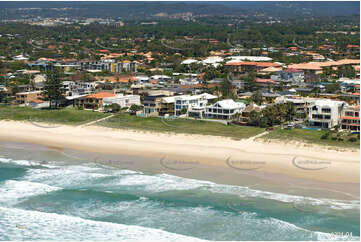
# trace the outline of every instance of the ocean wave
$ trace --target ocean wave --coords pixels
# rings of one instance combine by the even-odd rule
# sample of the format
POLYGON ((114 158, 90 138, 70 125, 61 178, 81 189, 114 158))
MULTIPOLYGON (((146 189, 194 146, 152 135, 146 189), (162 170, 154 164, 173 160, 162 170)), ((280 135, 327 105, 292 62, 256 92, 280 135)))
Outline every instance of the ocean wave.
POLYGON ((28 168, 33 167, 52 168, 56 168, 57 166, 49 164, 45 164, 44 162, 29 160, 20 160, 12 159, 8 158, 0 157, 0 164, 5 164, 12 165, 20 167, 24 167, 28 168))
POLYGON ((89 220, 71 216, 52 213, 48 213, 33 211, 29 211, 12 208, 6 208, 0 207, 0 215, 2 218, 0 221, 0 240, 88 240, 149 240, 172 241, 203 241, 196 238, 168 232, 158 229, 148 228, 139 226, 119 224, 89 220))
POLYGON ((318 198, 308 197, 296 195, 285 194, 252 189, 247 187, 212 184, 211 188, 210 190, 215 193, 220 193, 236 195, 243 198, 259 198, 280 201, 280 202, 298 204, 305 204, 313 206, 327 206, 331 208, 336 210, 349 209, 360 209, 360 200, 340 200, 334 199, 318 198))
POLYGON ((294 204, 296 206, 323 206, 334 210, 355 209, 360 209, 360 200, 345 200, 318 198, 264 191, 242 186, 227 185, 217 184, 212 182, 186 178, 165 174, 160 174, 148 175, 141 172, 129 170, 119 170, 104 166, 100 166, 93 164, 84 164, 82 165, 60 166, 56 169, 52 169, 46 172, 34 169, 28 172, 28 175, 23 179, 43 183, 53 186, 66 187, 86 187, 84 188, 106 187, 108 192, 116 192, 120 189, 124 189, 124 187, 133 187, 148 193, 157 193, 169 191, 184 191, 195 190, 217 194, 221 194, 234 195, 243 198, 265 199, 294 204))
POLYGON ((39 195, 44 194, 62 189, 58 187, 49 186, 45 184, 25 181, 7 180, 0 186, 0 203, 12 204, 16 203, 25 198, 29 198, 30 197, 39 195))

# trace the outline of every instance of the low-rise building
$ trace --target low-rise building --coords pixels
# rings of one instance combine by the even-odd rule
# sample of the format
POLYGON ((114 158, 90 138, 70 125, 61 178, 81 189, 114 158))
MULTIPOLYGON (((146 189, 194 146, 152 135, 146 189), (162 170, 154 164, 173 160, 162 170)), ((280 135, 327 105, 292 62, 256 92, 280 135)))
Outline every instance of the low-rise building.
POLYGON ((251 112, 257 112, 257 113, 262 111, 262 109, 266 106, 259 106, 252 102, 251 104, 246 107, 242 110, 241 115, 238 120, 241 125, 245 125, 249 124, 251 115, 251 112))
POLYGON ((33 91, 29 92, 24 92, 16 93, 16 104, 20 105, 21 104, 27 104, 32 101, 36 99, 40 99, 42 96, 42 91, 33 91))
POLYGON ((345 107, 342 113, 341 129, 344 130, 355 132, 360 132, 360 114, 359 116, 360 110, 360 106, 347 106, 349 107, 345 107))
POLYGON ((100 92, 98 93, 92 94, 75 99, 75 105, 77 105, 79 107, 87 109, 99 109, 103 107, 103 99, 105 98, 114 97, 115 95, 114 93, 108 92, 100 92))
POLYGON ((162 98, 167 96, 163 94, 154 94, 156 95, 152 95, 144 96, 144 100, 143 102, 144 108, 144 112, 145 114, 158 113, 158 115, 161 111, 161 106, 162 98))
POLYGON ((205 116, 209 118, 226 119, 228 120, 233 118, 236 114, 241 112, 246 106, 244 103, 238 102, 233 101, 235 100, 230 99, 226 99, 216 102, 215 104, 207 106, 206 109, 205 116))
POLYGON ((277 81, 294 84, 295 85, 299 85, 303 83, 304 81, 304 71, 295 69, 293 68, 288 68, 288 69, 277 71, 276 74, 271 76, 271 79, 277 81))
POLYGON ((291 98, 283 96, 282 96, 275 98, 275 103, 279 104, 280 103, 292 103, 297 114, 298 118, 306 118, 307 108, 306 100, 305 100, 302 98, 291 98))
POLYGON ((103 108, 108 105, 115 104, 117 104, 121 107, 119 108, 129 107, 133 105, 141 105, 140 98, 140 96, 138 95, 128 95, 118 94, 112 97, 107 97, 103 98, 103 104, 102 102, 103 108))
POLYGON ((208 101, 216 99, 217 97, 213 95, 207 93, 203 93, 203 94, 196 95, 190 96, 192 95, 185 95, 175 96, 175 114, 177 115, 181 115, 183 111, 186 111, 188 116, 195 116, 201 118, 203 117, 205 112, 206 106, 208 103, 208 101))
POLYGON ((328 129, 332 128, 340 123, 341 119, 342 111, 346 103, 342 101, 324 100, 315 100, 310 102, 308 106, 308 126, 313 127, 319 128, 328 129))

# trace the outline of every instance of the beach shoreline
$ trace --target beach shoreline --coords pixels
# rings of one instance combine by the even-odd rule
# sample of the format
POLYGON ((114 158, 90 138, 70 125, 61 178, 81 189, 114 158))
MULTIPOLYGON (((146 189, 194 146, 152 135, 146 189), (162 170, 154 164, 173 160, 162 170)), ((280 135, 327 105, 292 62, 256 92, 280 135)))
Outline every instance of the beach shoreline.
MULTIPOLYGON (((188 178, 203 179, 225 184, 250 186, 257 188, 266 188, 268 183, 275 187, 288 187, 291 193, 296 187, 309 194, 317 194, 324 190, 328 193, 336 192, 341 197, 355 199, 359 198, 359 172, 360 168, 359 151, 349 150, 338 151, 308 144, 283 144, 279 142, 262 142, 250 139, 236 140, 224 137, 199 135, 159 133, 106 128, 98 126, 78 127, 61 125, 55 128, 47 128, 33 125, 29 122, 1 121, 0 141, 7 142, 22 142, 43 145, 56 150, 75 150, 79 152, 86 152, 102 154, 112 156, 134 156, 147 158, 147 162, 133 162, 130 168, 148 170, 180 176, 188 178)), ((123 163, 117 164, 116 159, 103 161, 98 159, 97 163, 103 163, 122 168, 123 163)))

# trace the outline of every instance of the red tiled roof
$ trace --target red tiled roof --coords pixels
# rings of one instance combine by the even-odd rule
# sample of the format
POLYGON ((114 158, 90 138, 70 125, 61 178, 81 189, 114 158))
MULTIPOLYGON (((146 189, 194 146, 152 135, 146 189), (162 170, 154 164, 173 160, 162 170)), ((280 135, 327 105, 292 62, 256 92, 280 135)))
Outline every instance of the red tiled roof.
POLYGON ((348 46, 347 44, 347 48, 358 48, 359 50, 360 46, 358 45, 353 45, 349 44, 348 46))
POLYGON ((112 97, 116 95, 115 94, 107 92, 100 92, 95 94, 91 94, 87 96, 86 97, 86 98, 90 98, 101 99, 108 97, 112 97))
POLYGON ((295 73, 298 72, 302 72, 302 70, 300 70, 292 68, 288 68, 283 71, 288 72, 295 73))
POLYGON ((266 79, 256 78, 255 81, 257 83, 268 83, 273 84, 276 82, 271 79, 266 79))
POLYGON ((250 66, 267 67, 277 67, 281 66, 281 65, 277 63, 263 62, 230 62, 225 65, 230 66, 250 66))

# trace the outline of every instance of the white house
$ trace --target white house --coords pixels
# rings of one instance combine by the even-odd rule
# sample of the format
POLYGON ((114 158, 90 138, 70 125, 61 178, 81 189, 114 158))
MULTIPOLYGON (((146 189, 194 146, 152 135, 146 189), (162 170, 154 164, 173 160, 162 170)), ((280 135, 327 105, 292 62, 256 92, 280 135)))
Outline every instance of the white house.
POLYGON ((138 95, 128 95, 124 96, 123 94, 118 94, 113 97, 109 97, 103 98, 103 108, 108 105, 115 104, 117 104, 121 107, 119 108, 129 107, 132 105, 141 105, 140 98, 140 96, 138 95))
POLYGON ((187 59, 183 61, 182 60, 181 64, 188 65, 195 63, 198 63, 198 60, 192 59, 187 59))
POLYGON ((308 126, 312 127, 329 129, 339 124, 340 124, 343 107, 345 106, 345 102, 341 101, 325 100, 313 100, 315 101, 311 101, 308 105, 308 126))
POLYGON ((195 116, 201 118, 204 116, 206 105, 207 105, 209 100, 212 100, 218 98, 215 96, 207 93, 203 93, 203 94, 196 95, 190 96, 192 95, 186 95, 176 96, 174 97, 175 105, 175 109, 174 107, 175 113, 176 115, 180 115, 182 112, 182 110, 187 110, 187 116, 195 116))
POLYGON ((151 79, 155 80, 159 82, 169 82, 171 79, 172 78, 166 75, 153 75, 152 77, 151 75, 151 79))
POLYGON ((224 60, 222 57, 216 56, 213 56, 209 57, 201 61, 203 65, 213 65, 215 67, 219 66, 224 60))
POLYGON ((216 102, 214 105, 207 106, 205 114, 208 118, 228 119, 232 119, 236 114, 241 112, 241 111, 247 106, 243 103, 236 102, 231 99, 227 99, 216 102))
POLYGON ((195 85, 200 83, 200 80, 197 78, 186 78, 182 79, 179 79, 180 86, 181 85, 195 85))
POLYGON ((254 62, 261 61, 259 62, 266 61, 272 61, 272 58, 268 57, 258 56, 231 56, 225 59, 229 60, 227 62, 227 63, 234 62, 251 61, 256 61, 254 62))

